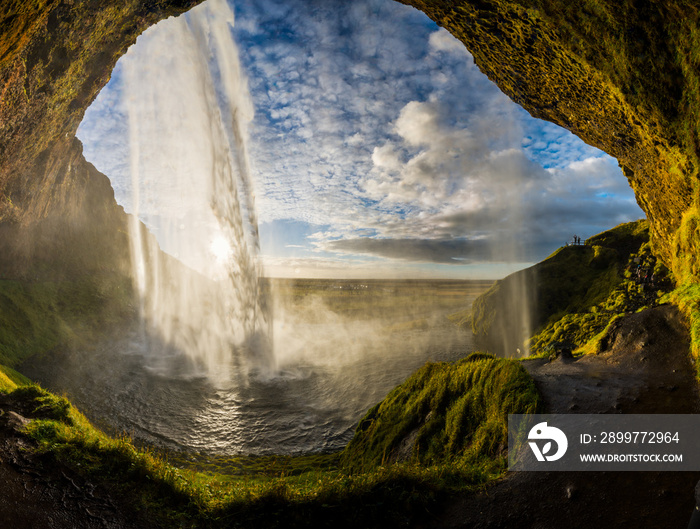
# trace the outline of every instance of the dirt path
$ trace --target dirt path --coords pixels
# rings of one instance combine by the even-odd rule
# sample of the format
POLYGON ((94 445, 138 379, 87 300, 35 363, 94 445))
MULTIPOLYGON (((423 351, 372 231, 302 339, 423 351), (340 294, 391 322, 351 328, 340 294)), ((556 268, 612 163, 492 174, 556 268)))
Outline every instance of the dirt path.
POLYGON ((155 529, 153 524, 146 520, 144 513, 134 512, 133 504, 122 495, 90 481, 54 461, 47 461, 41 456, 30 450, 29 442, 18 432, 32 414, 32 410, 23 409, 22 404, 4 395, 0 395, 0 482, 2 489, 0 496, 0 528, 25 529, 124 529, 148 527, 155 529))
MULTIPOLYGON (((491 486, 482 494, 461 498, 448 506, 436 526, 447 528, 530 528, 534 529, 639 527, 660 528, 686 528, 694 503, 694 486, 700 478, 700 472, 593 472, 565 473, 522 472, 511 474, 491 486)), ((688 357, 689 343, 687 332, 676 309, 669 305, 626 317, 610 332, 606 350, 601 355, 584 357, 577 360, 534 361, 525 363, 542 393, 550 413, 697 413, 700 409, 695 370, 688 357)))

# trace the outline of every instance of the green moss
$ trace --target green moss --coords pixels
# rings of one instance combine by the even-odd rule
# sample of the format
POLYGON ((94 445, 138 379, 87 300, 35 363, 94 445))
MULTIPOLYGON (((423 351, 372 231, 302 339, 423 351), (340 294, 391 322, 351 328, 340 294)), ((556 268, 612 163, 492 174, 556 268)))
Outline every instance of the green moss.
POLYGON ((406 526, 455 491, 470 490, 503 468, 504 429, 508 411, 536 411, 539 400, 531 380, 517 362, 487 358, 454 365, 453 374, 464 374, 466 380, 450 380, 443 365, 429 365, 414 376, 423 380, 432 373, 439 377, 441 389, 423 394, 428 406, 443 410, 445 429, 433 439, 423 436, 420 442, 430 447, 435 457, 446 450, 439 445, 446 441, 449 453, 464 454, 466 443, 483 456, 478 461, 455 463, 455 457, 443 459, 430 466, 407 464, 375 466, 368 472, 348 472, 339 461, 349 453, 292 457, 280 456, 257 458, 207 458, 201 455, 186 463, 216 472, 202 472, 176 467, 154 452, 137 450, 128 438, 113 439, 97 430, 63 398, 55 396, 36 386, 20 387, 8 396, 31 421, 25 433, 37 443, 44 467, 53 464, 67 465, 77 472, 89 475, 92 482, 115 488, 133 497, 135 508, 146 509, 163 527, 308 527, 312 526, 369 527, 406 526), (469 385, 473 390, 463 394, 459 389, 469 385), (498 461, 488 461, 494 454, 498 461))
POLYGON ((574 335, 569 338, 581 340, 586 336, 592 336, 606 325, 607 319, 595 307, 605 306, 608 313, 612 311, 610 296, 628 296, 617 290, 624 281, 624 271, 629 265, 629 259, 646 243, 645 256, 651 257, 649 246, 649 227, 646 221, 626 223, 588 239, 584 245, 561 247, 541 263, 496 282, 490 290, 475 300, 472 309, 472 329, 479 348, 512 357, 516 349, 525 350, 531 336, 546 330, 547 339, 537 338, 529 342, 535 349, 534 354, 539 354, 548 344, 562 339, 566 335, 574 335))
POLYGON ((471 309, 465 309, 451 314, 450 313, 447 317, 450 322, 460 328, 466 330, 470 329, 471 325, 472 317, 472 313, 471 309))
MULTIPOLYGON (((700 208, 696 206, 686 212, 683 217, 681 223, 674 240, 672 267, 673 274, 678 287, 666 297, 667 300, 677 304, 688 320, 691 338, 691 353, 696 359, 700 359, 700 261, 698 257, 700 253, 700 208)), ((700 367, 698 373, 700 377, 700 367)))
POLYGON ((560 248, 545 261, 496 283, 493 288, 474 302, 472 325, 478 344, 498 353, 508 353, 516 347, 526 348, 532 356, 548 355, 562 348, 597 353, 602 333, 618 316, 658 304, 660 297, 673 287, 668 270, 653 254, 646 220, 624 224, 588 239, 584 246, 572 246, 560 248), (508 306, 509 301, 522 313, 524 304, 517 302, 524 294, 518 287, 518 283, 525 283, 531 287, 526 294, 531 300, 528 304, 530 327, 518 329, 514 323, 518 314, 508 306), (498 346, 504 335, 512 332, 520 329, 519 342, 511 341, 510 349, 499 351, 498 346), (638 269, 649 275, 654 274, 654 284, 640 280, 637 276, 638 269))
POLYGON ((28 2, 24 0, 8 0, 4 4, 5 10, 0 15, 0 27, 4 28, 3 37, 0 41, 0 68, 4 66, 9 57, 26 46, 34 35, 45 22, 47 14, 46 7, 50 3, 44 0, 28 2))
POLYGON ((8 391, 14 389, 20 385, 27 385, 31 383, 29 379, 15 370, 7 366, 0 365, 0 391, 8 391))
MULTIPOLYGON (((560 344, 589 353, 598 353, 602 337, 611 323, 627 313, 634 312, 657 305, 661 296, 670 290, 671 282, 668 276, 668 271, 662 263, 655 258, 651 251, 651 245, 647 242, 640 245, 636 253, 631 253, 624 267, 620 268, 617 260, 611 262, 605 274, 593 282, 584 296, 570 305, 565 313, 552 316, 549 320, 530 340, 530 350, 532 355, 545 355, 553 352, 560 344), (637 277, 638 268, 646 274, 654 273, 654 284, 641 282, 637 277)), ((621 237, 616 229, 591 239, 631 251, 639 243, 637 238, 621 237), (628 244, 631 240, 636 242, 632 245, 628 244)))
POLYGON ((396 388, 361 420, 354 436, 342 455, 342 466, 356 472, 366 471, 401 460, 427 465, 450 463, 462 467, 481 468, 486 472, 497 472, 501 467, 507 443, 507 417, 509 413, 533 413, 540 409, 540 398, 531 378, 519 362, 480 355, 453 364, 443 363, 429 363, 396 388))
POLYGON ((666 299, 676 304, 688 320, 691 340, 691 353, 696 360, 696 364, 698 371, 698 377, 700 377, 700 364, 697 360, 700 359, 700 284, 696 283, 687 283, 680 286, 666 297, 666 299))
POLYGON ((610 330, 623 316, 623 314, 616 314, 607 320, 605 327, 596 334, 594 328, 581 339, 587 341, 578 349, 578 353, 585 354, 598 354, 602 351, 604 340, 608 335, 610 330))
POLYGON ((6 370, 5 366, 0 366, 0 393, 5 393, 11 391, 17 387, 17 384, 13 378, 7 374, 5 370, 6 370))
POLYGON ((31 384, 17 387, 11 394, 13 398, 21 400, 25 406, 29 407, 32 417, 38 417, 55 421, 60 421, 67 425, 72 426, 76 424, 77 412, 66 398, 57 396, 43 389, 36 385, 31 384))
POLYGON ((685 213, 682 219, 680 227, 677 232, 674 241, 674 246, 672 266, 673 273, 679 284, 684 285, 691 283, 700 282, 700 249, 700 211, 697 207, 691 209, 685 213))

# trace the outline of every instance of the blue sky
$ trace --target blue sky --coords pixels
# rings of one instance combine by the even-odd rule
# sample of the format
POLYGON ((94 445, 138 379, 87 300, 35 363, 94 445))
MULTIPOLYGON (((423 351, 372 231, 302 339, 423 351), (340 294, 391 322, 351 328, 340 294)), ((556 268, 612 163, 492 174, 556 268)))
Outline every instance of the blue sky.
MULTIPOLYGON (((534 119, 503 95, 476 67, 470 54, 459 42, 417 10, 388 0, 237 0, 233 30, 254 110, 248 144, 259 223, 262 259, 266 274, 311 277, 429 277, 495 278, 546 256, 576 234, 585 238, 622 222, 644 217, 615 160, 554 125, 534 119)), ((111 178, 118 200, 130 211, 129 147, 122 59, 108 85, 88 111, 79 132, 88 159, 111 178)), ((142 216, 157 235, 172 230, 163 226, 191 226, 202 214, 188 202, 192 185, 183 193, 166 175, 142 192, 142 216)), ((184 54, 175 31, 160 40, 159 54, 130 52, 133 60, 167 63, 168 54, 184 54)), ((206 255, 208 247, 194 245, 186 253, 196 267, 194 254, 206 255)), ((166 85, 184 89, 188 81, 174 74, 166 85)), ((164 68, 158 77, 167 77, 172 69, 164 68)), ((147 153, 149 146, 144 140, 139 150, 147 153)), ((200 207, 206 207, 206 197, 199 198, 200 207)), ((207 241, 200 233, 193 239, 207 241)))

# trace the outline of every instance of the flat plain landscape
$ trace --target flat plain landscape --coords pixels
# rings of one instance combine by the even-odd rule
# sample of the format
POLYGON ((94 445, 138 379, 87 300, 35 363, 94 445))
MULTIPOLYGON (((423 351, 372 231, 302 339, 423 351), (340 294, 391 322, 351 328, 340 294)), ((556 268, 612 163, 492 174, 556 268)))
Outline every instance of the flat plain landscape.
POLYGON ((318 303, 333 313, 357 320, 367 320, 374 319, 408 324, 412 322, 416 324, 433 319, 468 310, 473 300, 493 284, 493 280, 441 280, 437 279, 379 280, 300 279, 267 278, 265 282, 266 288, 270 290, 278 306, 286 310, 298 311, 303 310, 313 302, 318 303))

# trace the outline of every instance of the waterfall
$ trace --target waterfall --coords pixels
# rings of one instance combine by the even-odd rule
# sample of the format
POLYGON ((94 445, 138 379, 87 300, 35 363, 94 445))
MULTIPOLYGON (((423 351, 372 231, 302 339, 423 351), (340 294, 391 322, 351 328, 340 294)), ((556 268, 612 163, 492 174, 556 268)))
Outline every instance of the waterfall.
POLYGON ((230 372, 230 368, 266 370, 275 369, 271 343, 271 320, 266 296, 260 285, 259 243, 253 181, 248 152, 248 126, 253 117, 253 107, 232 34, 235 14, 225 0, 209 0, 184 16, 163 21, 156 32, 146 32, 124 58, 124 90, 129 126, 132 220, 130 226, 132 269, 144 330, 168 346, 166 350, 185 354, 212 376, 230 372), (148 232, 139 219, 155 232, 157 239, 148 232))

